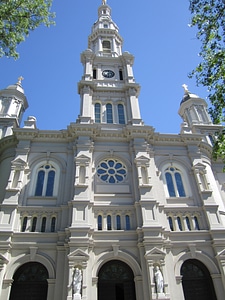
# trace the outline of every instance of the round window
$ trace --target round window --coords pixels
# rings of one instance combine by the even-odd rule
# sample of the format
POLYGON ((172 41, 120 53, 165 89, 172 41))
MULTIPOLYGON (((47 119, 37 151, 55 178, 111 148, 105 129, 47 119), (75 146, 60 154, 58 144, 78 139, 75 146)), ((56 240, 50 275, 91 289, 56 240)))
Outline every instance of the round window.
POLYGON ((101 161, 98 166, 97 169, 97 174, 99 178, 103 181, 107 183, 113 184, 114 183, 120 183, 125 180, 125 179, 127 175, 127 170, 124 164, 119 161, 115 159, 106 159, 102 161, 101 161))

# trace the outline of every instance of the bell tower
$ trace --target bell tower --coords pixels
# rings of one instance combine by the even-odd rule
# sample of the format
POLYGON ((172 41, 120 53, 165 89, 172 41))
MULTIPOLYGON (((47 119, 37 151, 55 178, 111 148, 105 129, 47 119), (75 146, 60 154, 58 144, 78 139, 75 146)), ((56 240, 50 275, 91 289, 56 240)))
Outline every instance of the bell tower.
POLYGON ((81 61, 84 67, 83 75, 81 80, 78 84, 78 90, 81 100, 80 114, 77 121, 79 123, 95 123, 117 125, 123 125, 127 124, 138 125, 144 125, 140 113, 138 98, 140 90, 140 86, 135 81, 132 67, 135 58, 128 52, 122 52, 123 40, 119 33, 119 29, 111 17, 111 9, 105 1, 102 1, 102 5, 98 9, 98 18, 92 27, 91 33, 88 39, 88 49, 81 54, 81 61))

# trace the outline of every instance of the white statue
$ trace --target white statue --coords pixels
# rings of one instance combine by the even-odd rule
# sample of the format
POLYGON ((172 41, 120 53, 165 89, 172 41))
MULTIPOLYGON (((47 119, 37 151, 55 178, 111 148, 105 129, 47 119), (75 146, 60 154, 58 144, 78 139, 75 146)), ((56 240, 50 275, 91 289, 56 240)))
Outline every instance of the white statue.
POLYGON ((80 269, 78 268, 76 268, 74 273, 73 280, 73 291, 74 295, 76 294, 80 295, 81 293, 82 276, 82 273, 80 269))
POLYGON ((156 266, 154 270, 154 278, 156 286, 156 292, 159 293, 163 293, 164 282, 162 274, 158 266, 156 266))

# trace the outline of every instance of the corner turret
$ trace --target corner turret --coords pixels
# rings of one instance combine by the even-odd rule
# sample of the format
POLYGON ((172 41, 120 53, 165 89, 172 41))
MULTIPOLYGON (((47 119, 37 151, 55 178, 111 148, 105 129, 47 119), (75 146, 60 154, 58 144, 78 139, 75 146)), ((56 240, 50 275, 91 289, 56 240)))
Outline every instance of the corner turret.
POLYGON ((24 93, 24 91, 22 87, 22 83, 23 78, 19 76, 17 84, 9 85, 7 88, 0 91, 0 139, 6 136, 12 135, 12 132, 13 128, 18 128, 20 125, 23 114, 26 109, 27 109, 28 105, 27 99, 24 93))

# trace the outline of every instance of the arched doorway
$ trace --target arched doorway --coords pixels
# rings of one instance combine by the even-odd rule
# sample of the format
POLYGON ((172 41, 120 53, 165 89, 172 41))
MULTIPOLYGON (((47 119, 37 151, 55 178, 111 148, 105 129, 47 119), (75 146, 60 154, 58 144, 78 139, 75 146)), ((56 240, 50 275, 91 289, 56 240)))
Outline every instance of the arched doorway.
POLYGON ((31 262, 23 265, 16 271, 13 277, 13 282, 12 286, 9 300, 46 300, 47 298, 48 285, 47 281, 48 277, 48 272, 46 268, 42 264, 35 262, 31 262))
POLYGON ((118 260, 112 260, 103 265, 99 272, 98 277, 98 300, 136 300, 135 292, 134 277, 133 272, 129 266, 123 262, 118 260))
POLYGON ((182 282, 185 299, 186 300, 214 300, 218 299, 216 297, 214 288, 212 280, 209 272, 207 268, 199 261, 194 259, 191 259, 184 262, 181 268, 182 282))

